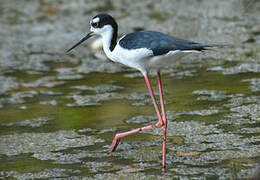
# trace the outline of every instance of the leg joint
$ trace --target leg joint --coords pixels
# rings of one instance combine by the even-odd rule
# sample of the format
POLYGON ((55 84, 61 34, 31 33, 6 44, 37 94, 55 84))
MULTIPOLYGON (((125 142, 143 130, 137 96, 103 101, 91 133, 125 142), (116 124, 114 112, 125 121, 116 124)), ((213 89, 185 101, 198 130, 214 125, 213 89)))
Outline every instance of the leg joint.
POLYGON ((164 122, 161 121, 155 124, 156 129, 157 128, 163 127, 164 126, 164 122))
POLYGON ((117 139, 121 139, 121 134, 116 134, 115 137, 117 139))

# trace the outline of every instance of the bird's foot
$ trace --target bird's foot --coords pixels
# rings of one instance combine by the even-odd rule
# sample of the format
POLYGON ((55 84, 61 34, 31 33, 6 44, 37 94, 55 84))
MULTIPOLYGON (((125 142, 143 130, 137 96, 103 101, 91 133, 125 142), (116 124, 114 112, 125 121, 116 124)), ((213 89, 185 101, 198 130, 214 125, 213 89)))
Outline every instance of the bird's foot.
POLYGON ((120 138, 116 137, 118 136, 116 135, 112 143, 110 148, 109 153, 111 153, 115 151, 120 141, 120 138))

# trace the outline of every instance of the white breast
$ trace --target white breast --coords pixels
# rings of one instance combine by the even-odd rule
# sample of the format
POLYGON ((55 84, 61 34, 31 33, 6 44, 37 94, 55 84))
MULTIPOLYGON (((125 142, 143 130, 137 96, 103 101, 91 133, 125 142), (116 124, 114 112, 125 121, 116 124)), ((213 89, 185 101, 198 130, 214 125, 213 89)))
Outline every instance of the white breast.
POLYGON ((153 54, 151 50, 144 48, 143 48, 132 50, 125 49, 120 46, 117 43, 117 45, 111 55, 112 55, 111 59, 116 62, 118 62, 130 67, 143 71, 145 70, 145 67, 144 67, 147 62, 146 63, 147 58, 149 58, 153 56, 153 54))

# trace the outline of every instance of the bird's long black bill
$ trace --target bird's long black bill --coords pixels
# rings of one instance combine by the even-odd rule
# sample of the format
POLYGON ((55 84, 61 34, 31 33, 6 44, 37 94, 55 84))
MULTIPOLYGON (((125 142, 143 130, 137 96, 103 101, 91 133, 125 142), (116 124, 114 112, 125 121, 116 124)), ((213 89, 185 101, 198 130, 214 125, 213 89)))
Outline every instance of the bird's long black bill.
POLYGON ((67 53, 70 52, 70 51, 79 45, 92 36, 93 32, 90 32, 77 43, 69 49, 65 52, 67 53))

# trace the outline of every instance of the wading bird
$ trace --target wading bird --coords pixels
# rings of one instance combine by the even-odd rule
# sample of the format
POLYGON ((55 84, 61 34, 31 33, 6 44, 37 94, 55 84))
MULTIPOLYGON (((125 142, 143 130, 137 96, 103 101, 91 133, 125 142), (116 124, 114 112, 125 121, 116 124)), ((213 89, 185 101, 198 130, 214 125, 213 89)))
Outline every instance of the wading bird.
POLYGON ((132 130, 132 131, 116 134, 109 151, 110 153, 114 151, 123 137, 143 131, 150 130, 157 128, 163 128, 163 168, 166 168, 166 151, 167 129, 167 118, 164 104, 163 91, 161 79, 160 69, 170 66, 175 61, 186 55, 194 53, 201 53, 211 47, 218 47, 223 46, 218 44, 203 44, 176 38, 159 32, 151 31, 146 31, 134 32, 126 35, 117 41, 118 31, 118 26, 114 18, 107 14, 97 14, 90 22, 91 29, 89 33, 67 51, 68 52, 75 48, 93 35, 100 35, 102 38, 104 52, 110 60, 120 63, 132 68, 139 70, 143 75, 154 105, 155 110, 158 117, 158 121, 156 124, 132 130), (161 112, 160 112, 148 75, 151 70, 157 71, 157 76, 160 98, 161 112))

